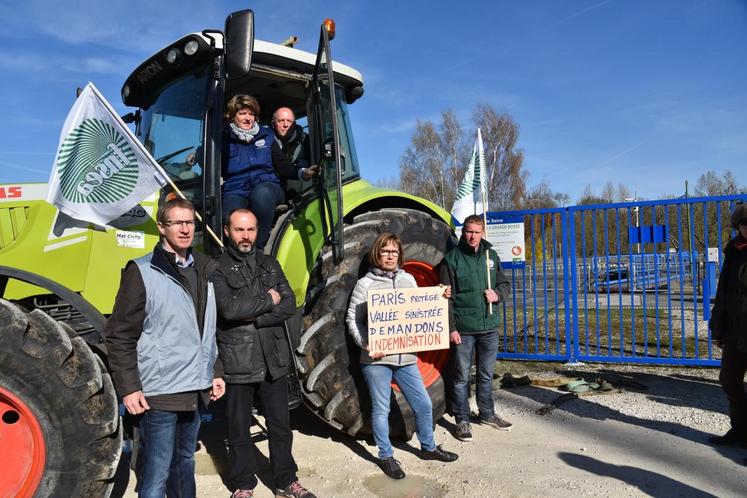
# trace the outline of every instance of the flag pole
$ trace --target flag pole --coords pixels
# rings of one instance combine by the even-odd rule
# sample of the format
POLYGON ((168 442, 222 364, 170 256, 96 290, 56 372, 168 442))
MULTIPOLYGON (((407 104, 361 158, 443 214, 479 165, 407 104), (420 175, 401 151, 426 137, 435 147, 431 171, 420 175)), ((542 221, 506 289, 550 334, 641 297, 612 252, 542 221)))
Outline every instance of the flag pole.
MULTIPOLYGON (((171 178, 163 169, 159 163, 153 157, 153 163, 158 172, 166 181, 176 194, 179 197, 184 200, 188 200, 182 191, 176 185, 171 178)), ((99 100, 108 110, 112 116, 119 116, 109 103, 93 84, 89 83, 93 92, 99 100)), ((224 245, 218 236, 214 232, 209 225, 205 223, 199 213, 195 209, 194 213, 196 218, 203 224, 205 228, 219 246, 223 249, 224 245)), ((123 129, 133 143, 139 146, 143 152, 152 158, 151 154, 142 144, 127 126, 124 124, 123 129)))
MULTIPOLYGON (((487 202, 485 188, 486 183, 485 174, 485 163, 483 146, 480 127, 478 129, 478 157, 480 168, 480 186, 482 202, 483 221, 484 231, 484 236, 487 237, 487 202)), ((492 290, 490 271, 490 249, 486 247, 486 253, 485 262, 486 266, 487 286, 488 290, 492 290)), ((493 315, 492 302, 488 301, 488 311, 489 315, 493 315)))
MULTIPOLYGON (((490 249, 486 247, 486 260, 485 258, 486 265, 487 285, 488 289, 492 288, 491 284, 490 267, 490 255, 489 253, 490 249)), ((487 219, 485 210, 483 210, 483 218, 485 235, 487 235, 487 219)), ((488 310, 490 316, 493 312, 492 307, 492 302, 488 301, 488 310)), ((484 190, 483 192, 483 200, 485 197, 484 190)))

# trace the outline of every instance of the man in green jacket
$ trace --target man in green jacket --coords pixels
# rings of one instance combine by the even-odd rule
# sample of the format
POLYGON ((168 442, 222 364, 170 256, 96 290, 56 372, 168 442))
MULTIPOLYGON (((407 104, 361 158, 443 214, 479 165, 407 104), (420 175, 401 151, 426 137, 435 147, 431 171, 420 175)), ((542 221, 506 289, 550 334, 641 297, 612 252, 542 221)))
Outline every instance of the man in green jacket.
POLYGON ((441 284, 452 286, 452 295, 449 308, 449 322, 454 368, 451 386, 452 392, 452 409, 457 425, 455 437, 466 442, 472 439, 469 405, 469 374, 474 354, 477 362, 476 394, 480 423, 502 430, 509 430, 513 425, 499 417, 495 412, 492 390, 492 382, 499 340, 498 329, 501 314, 496 306, 508 297, 510 285, 501 268, 500 260, 488 241, 484 240, 485 228, 483 218, 472 214, 464 220, 462 235, 456 248, 451 249, 445 256, 439 268, 441 284), (488 281, 488 267, 491 275, 488 281))

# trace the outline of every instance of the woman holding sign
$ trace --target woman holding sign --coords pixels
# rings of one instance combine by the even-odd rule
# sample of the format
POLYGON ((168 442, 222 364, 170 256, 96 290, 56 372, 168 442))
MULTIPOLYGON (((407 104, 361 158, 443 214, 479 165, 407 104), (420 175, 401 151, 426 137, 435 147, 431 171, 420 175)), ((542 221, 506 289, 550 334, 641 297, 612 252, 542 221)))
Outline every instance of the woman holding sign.
MULTIPOLYGON (((412 353, 393 354, 369 353, 368 337, 367 296, 369 290, 418 287, 414 277, 400 268, 404 258, 402 245, 397 235, 382 232, 374 242, 369 255, 370 271, 358 281, 353 291, 347 312, 347 324, 349 332, 357 346, 361 348, 360 365, 368 387, 372 403, 371 421, 374 439, 378 447, 379 465, 387 476, 396 479, 404 478, 405 474, 399 463, 393 456, 393 450, 389 437, 389 416, 392 378, 396 383, 415 414, 417 436, 421 444, 421 455, 423 459, 450 462, 457 459, 459 455, 444 450, 434 442, 433 431, 432 405, 416 363, 418 358, 412 353)), ((445 294, 451 292, 447 287, 445 294)))

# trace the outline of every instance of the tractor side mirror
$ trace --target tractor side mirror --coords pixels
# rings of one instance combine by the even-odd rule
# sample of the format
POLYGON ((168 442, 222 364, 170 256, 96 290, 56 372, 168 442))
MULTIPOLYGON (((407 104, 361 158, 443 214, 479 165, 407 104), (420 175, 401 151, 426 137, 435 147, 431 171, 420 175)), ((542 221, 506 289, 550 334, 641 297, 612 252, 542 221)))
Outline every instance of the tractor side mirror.
POLYGON ((253 50, 254 34, 254 18, 252 10, 247 9, 230 14, 226 19, 224 44, 225 54, 225 65, 228 79, 236 79, 245 76, 250 70, 253 50))

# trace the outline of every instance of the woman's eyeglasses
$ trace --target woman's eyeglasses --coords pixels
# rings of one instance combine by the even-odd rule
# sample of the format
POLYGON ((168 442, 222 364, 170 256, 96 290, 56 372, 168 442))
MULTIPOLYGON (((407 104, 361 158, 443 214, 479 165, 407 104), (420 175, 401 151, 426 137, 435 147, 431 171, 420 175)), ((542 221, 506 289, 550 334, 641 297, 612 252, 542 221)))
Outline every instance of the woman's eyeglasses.
POLYGON ((383 257, 391 257, 398 258, 399 256, 399 251, 395 250, 381 250, 380 252, 379 250, 379 255, 383 257))

